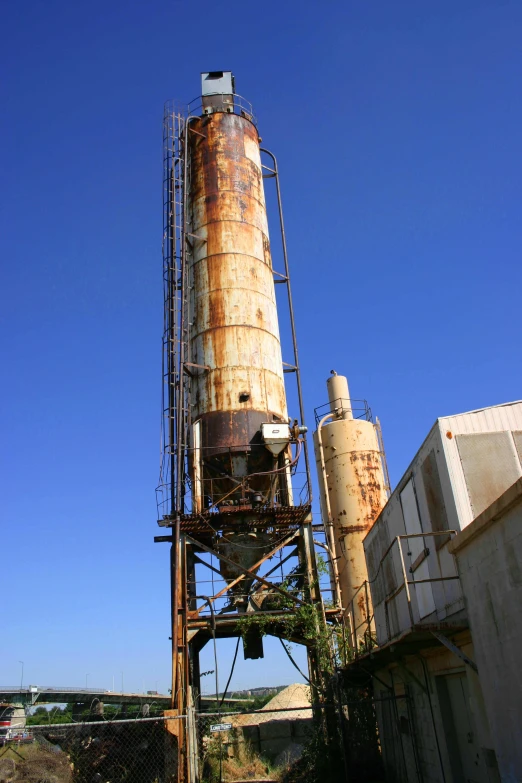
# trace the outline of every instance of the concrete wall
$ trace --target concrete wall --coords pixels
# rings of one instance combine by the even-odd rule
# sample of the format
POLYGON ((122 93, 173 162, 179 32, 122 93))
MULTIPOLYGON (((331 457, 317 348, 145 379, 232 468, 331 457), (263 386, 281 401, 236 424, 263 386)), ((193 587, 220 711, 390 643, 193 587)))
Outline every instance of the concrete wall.
POLYGON ((520 479, 453 540, 451 548, 457 559, 459 573, 467 607, 479 673, 502 781, 514 783, 522 780, 522 668, 520 662, 522 644, 522 479, 520 479))
POLYGON ((265 721, 257 725, 244 726, 240 729, 245 739, 250 743, 254 750, 260 753, 278 764, 294 760, 300 757, 304 746, 312 728, 312 719, 280 720, 265 721))
POLYGON ((12 705, 0 709, 0 713, 2 716, 2 720, 6 721, 11 720, 11 728, 25 728, 27 721, 24 707, 12 705))
MULTIPOLYGON (((420 654, 402 656, 398 653, 395 661, 386 667, 376 671, 375 692, 379 730, 388 781, 400 783, 457 783, 469 779, 477 783, 500 783, 479 679, 472 669, 464 664, 462 660, 441 645, 424 648, 420 654), (473 776, 469 777, 460 765, 457 748, 452 746, 453 729, 444 696, 444 690, 448 678, 461 678, 465 681, 469 724, 465 730, 467 760, 473 776)), ((458 647, 473 660, 474 651, 469 633, 464 633, 454 639, 458 647)))

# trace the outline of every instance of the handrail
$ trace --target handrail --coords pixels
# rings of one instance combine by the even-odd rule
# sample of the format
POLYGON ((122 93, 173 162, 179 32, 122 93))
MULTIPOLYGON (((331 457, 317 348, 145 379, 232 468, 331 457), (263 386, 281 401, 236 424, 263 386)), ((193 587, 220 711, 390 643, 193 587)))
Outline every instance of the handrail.
POLYGON ((377 579, 384 562, 395 545, 398 545, 401 564, 402 580, 391 592, 386 595, 381 603, 385 603, 387 642, 392 639, 389 628, 388 613, 388 604, 396 598, 402 591, 406 592, 410 622, 413 627, 414 621, 410 585, 416 586, 422 584, 455 580, 459 579, 458 575, 435 577, 427 579, 408 579, 407 569, 401 544, 401 539, 426 538, 440 536, 457 535, 457 530, 444 530, 398 535, 393 539, 381 558, 376 572, 373 578, 364 581, 358 588, 353 596, 349 606, 344 610, 343 619, 348 619, 351 626, 350 631, 353 635, 354 643, 353 648, 356 656, 360 651, 357 643, 357 631, 364 626, 368 629, 364 634, 366 641, 363 645, 364 652, 368 652, 373 645, 375 635, 371 627, 374 620, 374 615, 368 593, 368 589, 377 579), (353 628, 353 619, 355 615, 354 608, 357 596, 363 589, 365 593, 366 619, 357 626, 353 628))

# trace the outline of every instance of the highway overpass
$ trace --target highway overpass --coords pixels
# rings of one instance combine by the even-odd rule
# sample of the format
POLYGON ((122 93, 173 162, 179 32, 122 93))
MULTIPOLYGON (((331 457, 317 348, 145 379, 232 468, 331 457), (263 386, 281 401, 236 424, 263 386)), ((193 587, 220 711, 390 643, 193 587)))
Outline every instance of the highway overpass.
MULTIPOLYGON (((104 704, 127 705, 160 705, 166 709, 170 708, 170 695, 161 694, 153 692, 143 693, 118 692, 96 688, 90 688, 35 686, 30 685, 21 689, 20 686, 0 686, 0 704, 13 704, 36 705, 69 703, 89 705, 94 702, 100 702, 104 704)), ((248 700, 233 698, 226 698, 223 703, 230 704, 247 704, 248 700)), ((215 702, 215 696, 201 696, 202 704, 215 702)))

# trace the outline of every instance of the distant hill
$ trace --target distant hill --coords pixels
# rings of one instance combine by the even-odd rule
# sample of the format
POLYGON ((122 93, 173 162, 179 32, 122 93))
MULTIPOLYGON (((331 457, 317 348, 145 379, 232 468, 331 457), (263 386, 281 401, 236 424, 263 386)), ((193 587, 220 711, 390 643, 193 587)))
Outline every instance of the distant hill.
MULTIPOLYGON (((282 685, 278 686, 273 686, 257 687, 248 689, 238 690, 227 692, 227 696, 231 698, 235 698, 252 699, 267 696, 274 696, 284 689, 286 685, 282 685)), ((221 692, 220 696, 223 696, 221 692)))

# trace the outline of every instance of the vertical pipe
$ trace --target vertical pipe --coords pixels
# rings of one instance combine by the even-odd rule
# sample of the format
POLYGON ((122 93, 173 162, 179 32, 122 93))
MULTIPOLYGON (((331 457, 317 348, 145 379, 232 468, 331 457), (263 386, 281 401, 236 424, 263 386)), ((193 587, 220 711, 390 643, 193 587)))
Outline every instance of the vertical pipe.
POLYGON ((412 626, 414 625, 412 608, 411 605, 411 599, 406 570, 402 548, 401 543, 401 539, 398 535, 396 539, 398 545, 400 557, 401 565, 405 588, 406 593, 411 625, 412 626))
POLYGON ((327 388, 330 406, 332 414, 334 414, 336 418, 353 419, 350 396, 347 379, 345 376, 340 376, 332 370, 332 374, 327 380, 327 388))
MULTIPOLYGON (((180 543, 181 487, 183 476, 184 455, 183 406, 185 350, 184 351, 185 305, 186 266, 185 259, 185 231, 187 219, 186 211, 187 205, 185 188, 188 168, 188 146, 187 137, 192 117, 186 119, 184 132, 183 169, 182 225, 181 230, 182 242, 180 256, 181 261, 180 288, 180 342, 178 376, 178 388, 176 418, 176 481, 175 522, 173 548, 175 547, 175 560, 173 566, 174 585, 173 596, 172 624, 173 664, 172 699, 174 708, 174 698, 180 687, 178 670, 179 620, 179 601, 180 543)), ((178 285, 175 279, 174 286, 178 285)))
POLYGON ((331 570, 333 577, 334 587, 335 591, 333 596, 338 606, 342 607, 342 600, 339 581, 339 576, 337 564, 335 542, 333 534, 333 521, 327 483, 327 478, 322 439, 322 427, 324 422, 334 414, 329 413, 320 420, 317 429, 317 440, 319 449, 321 468, 324 490, 323 494, 327 512, 326 526, 328 543, 330 551, 331 570))
POLYGON ((172 447, 175 442, 175 406, 176 402, 175 383, 176 368, 174 362, 174 350, 175 328, 174 318, 175 276, 176 251, 175 242, 175 201, 174 162, 172 162, 169 189, 169 252, 170 256, 167 277, 167 306, 168 310, 166 335, 167 339, 167 363, 168 397, 169 446, 170 454, 169 460, 170 470, 170 507, 167 513, 174 514, 175 490, 175 465, 172 447))
POLYGON ((367 617, 367 624, 368 628, 367 630, 368 638, 367 640, 368 648, 371 648, 371 614, 369 597, 368 592, 368 582, 366 579, 364 583, 365 593, 365 597, 367 617))
POLYGON ((386 456, 382 432, 382 429, 379 417, 376 416, 375 422, 375 426, 380 450, 383 472, 385 480, 385 487, 386 493, 389 499, 391 493, 391 487, 388 469, 386 456))
MULTIPOLYGON (((296 332, 289 271, 285 230, 284 225, 280 187, 277 161, 273 153, 264 148, 259 148, 264 152, 270 156, 273 161, 277 195, 279 216, 281 232, 284 263, 288 298, 288 303, 291 327, 293 345, 294 361, 298 393, 299 408, 301 423, 305 427, 305 417, 299 364, 296 332)), ((304 451, 307 481, 311 503, 312 497, 312 492, 309 462, 308 448, 306 437, 304 437, 304 451)))

